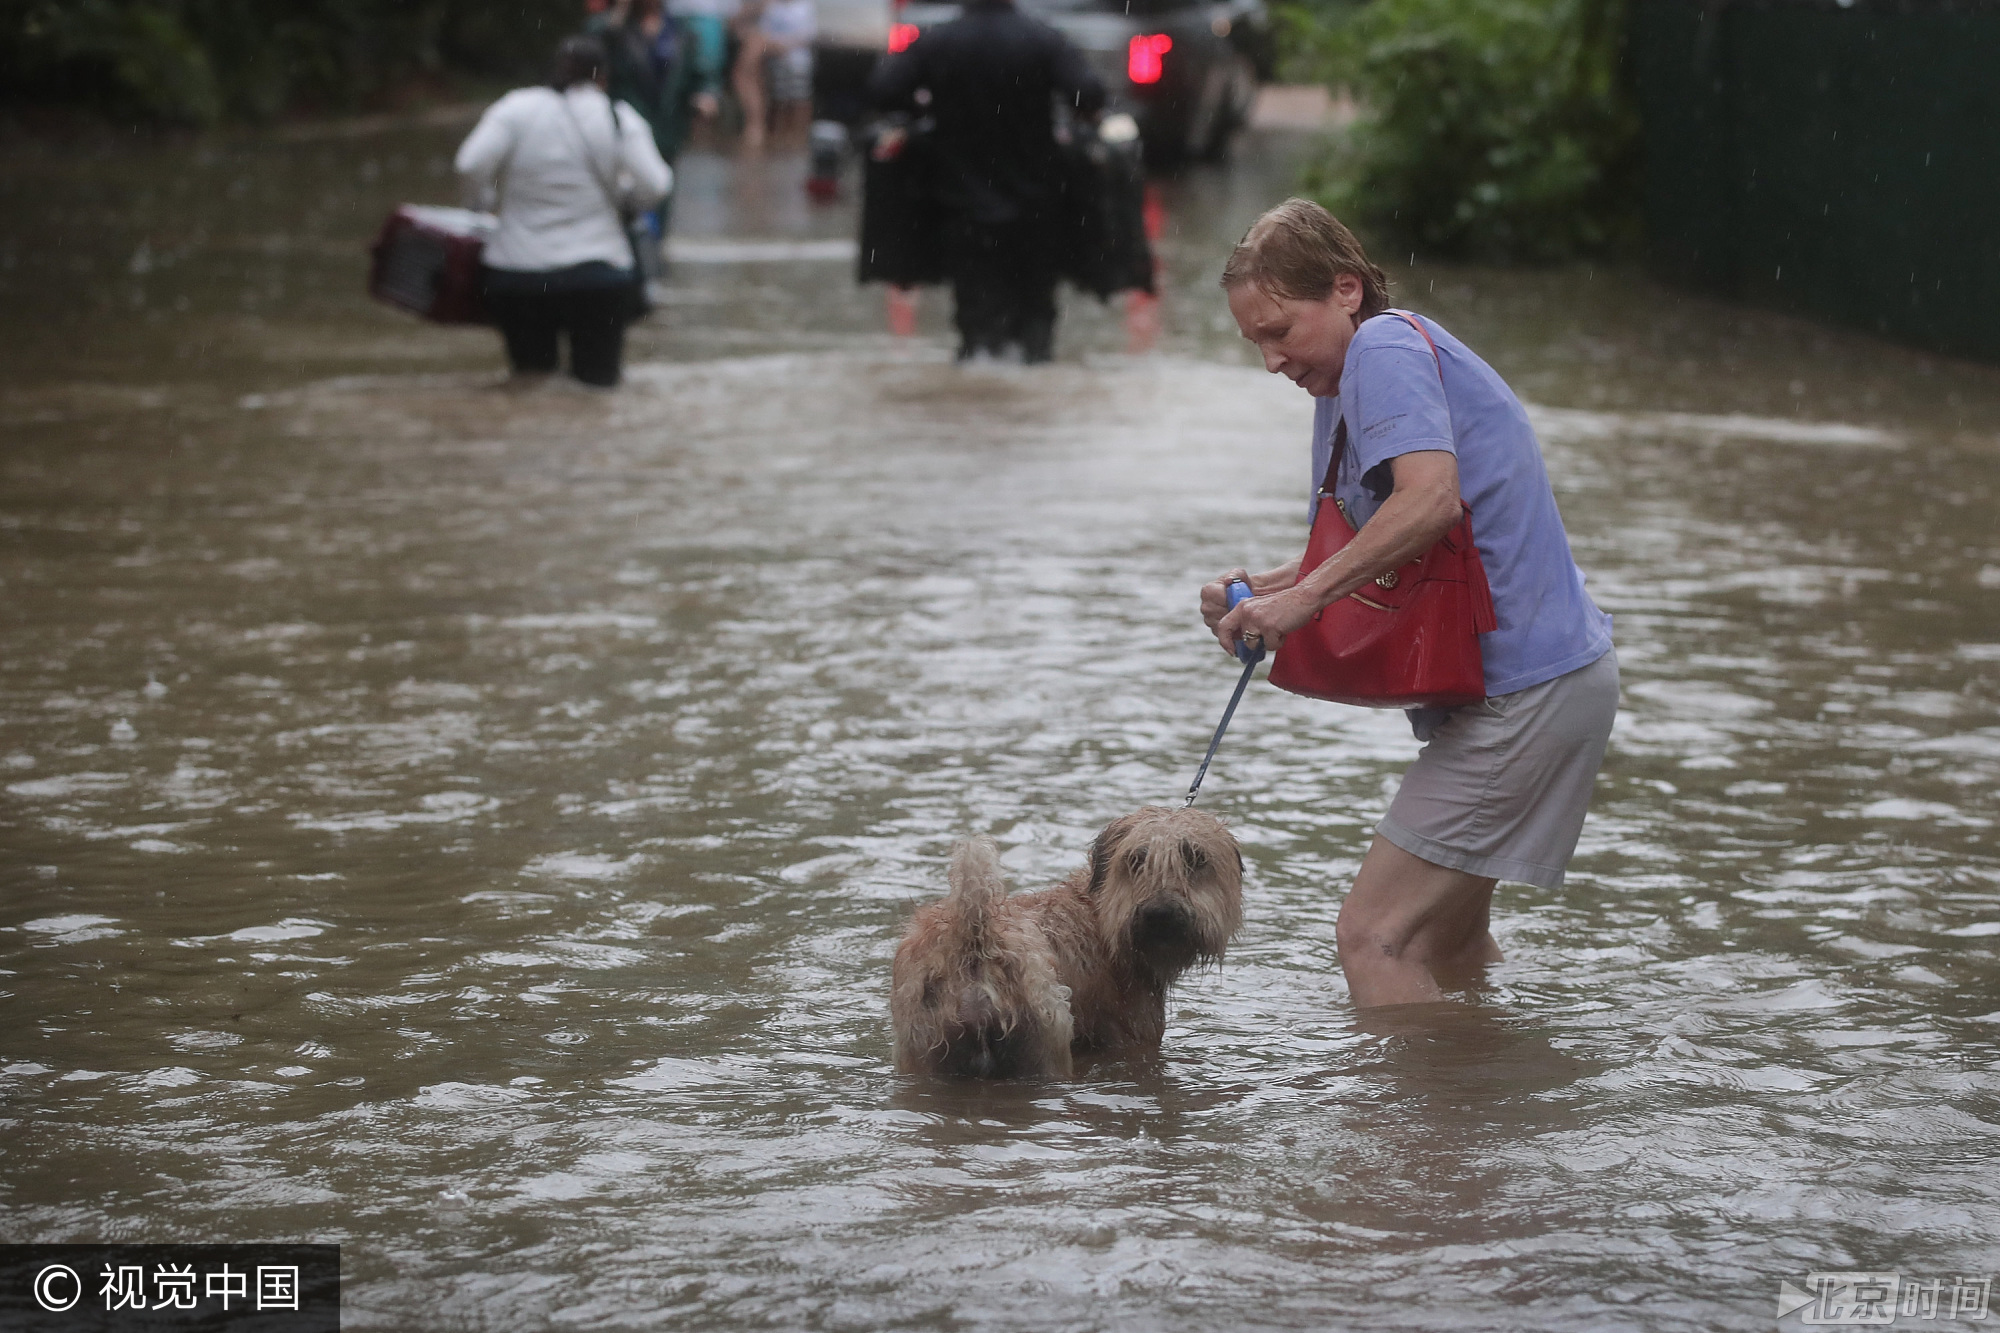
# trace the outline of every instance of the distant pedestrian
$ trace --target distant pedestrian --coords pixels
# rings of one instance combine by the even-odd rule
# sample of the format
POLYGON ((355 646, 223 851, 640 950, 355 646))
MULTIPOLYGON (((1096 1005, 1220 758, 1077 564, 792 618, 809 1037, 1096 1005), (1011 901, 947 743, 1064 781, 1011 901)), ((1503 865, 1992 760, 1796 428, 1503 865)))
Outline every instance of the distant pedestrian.
POLYGON ((515 376, 547 375, 559 369, 558 335, 568 337, 571 374, 584 383, 609 387, 619 381, 625 325, 640 309, 639 276, 621 210, 647 208, 667 196, 673 179, 644 118, 635 109, 607 98, 608 60, 603 45, 591 37, 572 37, 559 46, 551 85, 516 89, 490 107, 457 152, 456 169, 469 186, 494 197, 500 227, 485 249, 484 289, 487 305, 499 325, 515 376))
POLYGON ((1095 117, 1103 107, 1106 89, 1081 52, 1054 28, 1018 13, 1011 0, 970 0, 960 18, 923 32, 905 51, 885 58, 870 78, 869 95, 878 108, 933 115, 940 201, 947 211, 946 264, 953 286, 960 359, 1018 352, 1026 363, 1052 358, 1059 262, 1058 210, 1063 165, 1054 135, 1053 103, 1058 99, 1082 118, 1095 117))
MULTIPOLYGON (((662 159, 672 168, 686 145, 697 122, 713 120, 721 105, 725 45, 718 34, 714 43, 703 41, 694 20, 669 14, 660 0, 617 0, 587 22, 586 33, 604 42, 609 63, 608 95, 633 107, 647 120, 662 159)), ((670 232, 671 193, 650 215, 655 245, 670 232)))
POLYGON ((742 144, 747 149, 761 149, 767 132, 768 108, 764 80, 764 60, 767 44, 762 25, 766 0, 742 0, 732 19, 731 28, 736 44, 736 54, 732 71, 732 85, 743 117, 742 144))
POLYGON ((668 13, 677 22, 691 44, 693 67, 701 72, 713 71, 713 85, 704 82, 699 86, 719 95, 730 68, 730 27, 739 6, 739 0, 667 0, 668 13))
POLYGON ((764 67, 773 135, 782 140, 803 139, 812 112, 814 43, 817 33, 816 0, 767 0, 759 23, 764 45, 764 67))

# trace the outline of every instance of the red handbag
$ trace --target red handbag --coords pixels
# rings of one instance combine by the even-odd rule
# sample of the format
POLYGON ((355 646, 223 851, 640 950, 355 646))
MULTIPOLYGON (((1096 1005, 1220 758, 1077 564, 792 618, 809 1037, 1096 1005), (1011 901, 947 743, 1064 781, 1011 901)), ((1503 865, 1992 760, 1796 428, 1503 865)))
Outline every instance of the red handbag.
MULTIPOLYGON (((1423 554, 1318 612, 1310 622, 1285 638, 1270 670, 1270 683, 1290 692, 1331 701, 1370 707, 1456 707, 1486 698, 1478 635, 1498 628, 1490 588, 1473 536, 1470 509, 1462 503, 1460 521, 1423 554)), ((1344 418, 1337 428, 1334 452, 1319 489, 1320 502, 1300 569, 1301 579, 1350 543, 1356 534, 1341 502, 1331 493, 1348 443, 1344 418)), ((1427 331, 1412 317, 1394 311, 1416 328, 1439 357, 1427 331)))

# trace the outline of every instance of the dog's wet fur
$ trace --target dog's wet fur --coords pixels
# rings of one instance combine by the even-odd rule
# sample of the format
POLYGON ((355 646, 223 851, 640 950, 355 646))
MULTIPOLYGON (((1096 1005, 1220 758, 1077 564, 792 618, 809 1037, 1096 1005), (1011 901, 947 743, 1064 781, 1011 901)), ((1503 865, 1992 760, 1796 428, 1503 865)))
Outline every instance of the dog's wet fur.
POLYGON ((992 840, 979 836, 958 845, 952 854, 947 897, 918 910, 894 958, 891 1003, 898 1070, 979 1078, 1061 1077, 1073 1072, 1073 1052, 1130 1048, 1157 1050, 1165 1027, 1165 989, 1190 966, 1219 960, 1241 922, 1242 859, 1235 839, 1218 819, 1199 811, 1148 807, 1114 821, 1095 839, 1087 865, 1047 890, 1010 897, 992 840))

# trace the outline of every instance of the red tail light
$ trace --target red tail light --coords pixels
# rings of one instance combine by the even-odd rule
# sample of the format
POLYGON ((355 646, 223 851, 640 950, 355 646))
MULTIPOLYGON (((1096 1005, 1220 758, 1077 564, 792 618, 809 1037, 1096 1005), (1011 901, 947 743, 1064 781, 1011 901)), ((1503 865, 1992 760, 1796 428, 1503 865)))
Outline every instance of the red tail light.
POLYGON ((920 30, 915 24, 899 23, 890 26, 887 42, 887 50, 891 53, 897 53, 905 50, 918 38, 920 30))
POLYGON ((1128 79, 1134 84, 1151 84, 1159 82, 1162 76, 1162 58, 1173 46, 1171 37, 1166 34, 1146 34, 1132 36, 1128 48, 1128 79))

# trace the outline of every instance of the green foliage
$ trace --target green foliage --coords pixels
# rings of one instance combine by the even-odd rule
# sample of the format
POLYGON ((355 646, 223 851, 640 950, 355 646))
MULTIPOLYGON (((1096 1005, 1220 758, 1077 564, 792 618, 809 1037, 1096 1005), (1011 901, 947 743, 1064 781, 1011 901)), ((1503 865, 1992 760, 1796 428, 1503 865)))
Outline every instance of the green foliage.
POLYGON ((1293 67, 1352 90, 1365 112, 1346 143, 1335 145, 1308 173, 1307 188, 1339 216, 1375 225, 1435 253, 1501 260, 1548 260, 1621 248, 1636 236, 1639 208, 1636 105, 1624 76, 1624 0, 1372 0, 1354 7, 1287 7, 1293 67))
POLYGON ((557 40, 581 22, 580 0, 0 0, 0 87, 9 101, 83 105, 124 117, 191 124, 267 117, 289 109, 349 109, 376 103, 410 84, 453 76, 538 78, 557 40))
POLYGON ((40 95, 51 100, 72 100, 64 95, 80 84, 101 90, 94 100, 109 111, 151 119, 206 122, 220 115, 221 97, 210 61, 175 14, 165 6, 119 3, 115 0, 16 3, 0 8, 6 27, 0 38, 0 75, 18 97, 40 95))

